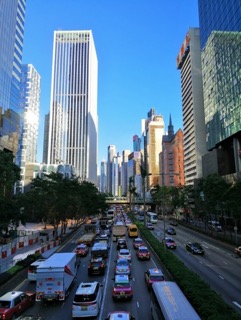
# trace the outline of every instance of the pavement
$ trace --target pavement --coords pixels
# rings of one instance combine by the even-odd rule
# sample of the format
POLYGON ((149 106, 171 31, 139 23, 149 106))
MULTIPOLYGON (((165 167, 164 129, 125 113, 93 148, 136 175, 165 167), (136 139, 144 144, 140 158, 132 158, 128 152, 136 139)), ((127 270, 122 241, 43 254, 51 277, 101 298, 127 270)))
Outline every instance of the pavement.
MULTIPOLYGON (((29 255, 38 252, 45 258, 47 258, 57 250, 60 244, 60 241, 54 239, 53 230, 53 226, 49 225, 44 226, 42 223, 37 224, 35 223, 28 223, 24 226, 20 226, 18 229, 22 235, 14 239, 12 243, 4 244, 0 244, 0 273, 4 272, 16 264, 17 261, 24 259, 29 255), (48 235, 43 236, 39 235, 43 232, 48 235)), ((73 231, 70 228, 67 228, 66 233, 73 231)))

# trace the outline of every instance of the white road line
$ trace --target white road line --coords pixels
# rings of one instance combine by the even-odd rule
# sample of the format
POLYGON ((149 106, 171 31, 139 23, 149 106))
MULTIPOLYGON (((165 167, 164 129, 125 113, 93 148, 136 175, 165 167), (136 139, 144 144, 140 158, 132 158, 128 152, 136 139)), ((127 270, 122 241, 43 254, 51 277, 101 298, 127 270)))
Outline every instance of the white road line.
POLYGON ((234 304, 241 309, 241 305, 237 302, 236 301, 232 301, 233 303, 234 304))
POLYGON ((224 279, 220 274, 219 276, 223 281, 224 279))
POLYGON ((137 300, 137 304, 136 302, 138 309, 139 307, 139 302, 137 300))

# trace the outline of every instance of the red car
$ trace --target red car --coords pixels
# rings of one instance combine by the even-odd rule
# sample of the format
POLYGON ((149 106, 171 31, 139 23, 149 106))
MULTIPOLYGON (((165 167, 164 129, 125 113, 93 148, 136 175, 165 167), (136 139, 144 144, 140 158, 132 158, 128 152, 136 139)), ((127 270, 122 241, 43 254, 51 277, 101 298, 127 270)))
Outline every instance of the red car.
POLYGON ((0 297, 0 319, 8 320, 13 319, 19 315, 35 303, 35 292, 25 291, 27 292, 17 291, 11 291, 13 292, 9 292, 4 295, 0 297))
POLYGON ((153 269, 149 269, 144 273, 145 281, 146 283, 149 290, 154 282, 164 281, 164 276, 161 270, 156 268, 151 268, 153 269))
POLYGON ((130 283, 130 280, 128 275, 116 275, 114 285, 112 291, 112 296, 113 300, 123 300, 132 299, 133 295, 133 292, 132 287, 130 283))
POLYGON ((143 246, 141 246, 137 249, 137 253, 136 253, 138 260, 150 260, 150 253, 147 247, 143 246))
POLYGON ((134 249, 138 249, 139 247, 144 245, 144 243, 142 239, 140 238, 135 238, 133 241, 133 245, 134 249))
POLYGON ((80 244, 76 247, 75 252, 78 256, 87 256, 87 255, 89 251, 89 249, 87 245, 83 244, 80 244))

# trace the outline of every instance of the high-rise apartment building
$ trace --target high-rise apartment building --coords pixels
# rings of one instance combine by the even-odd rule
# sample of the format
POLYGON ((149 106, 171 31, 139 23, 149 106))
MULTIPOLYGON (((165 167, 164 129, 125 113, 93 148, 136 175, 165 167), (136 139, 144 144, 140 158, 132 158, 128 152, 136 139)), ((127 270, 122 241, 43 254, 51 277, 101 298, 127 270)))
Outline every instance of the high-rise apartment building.
POLYGON ((121 157, 118 152, 117 155, 113 157, 112 162, 112 193, 114 197, 117 196, 121 196, 121 157))
POLYGON ((141 151, 141 139, 142 138, 138 137, 138 135, 134 135, 133 138, 133 151, 141 151))
POLYGON ((20 82, 23 46, 25 13, 26 0, 1 0, 0 5, 0 81, 0 149, 10 151, 16 154, 18 147, 19 131, 20 125, 19 102, 20 82))
POLYGON ((52 73, 50 108, 48 147, 48 163, 56 164, 57 163, 71 164, 76 170, 76 174, 83 180, 89 181, 97 185, 97 141, 98 127, 97 104, 97 86, 98 62, 92 32, 88 30, 86 31, 54 31, 52 73))
POLYGON ((43 146, 43 150, 42 163, 47 164, 48 158, 48 144, 49 128, 49 113, 45 115, 44 128, 44 133, 43 146))
POLYGON ((240 48, 241 38, 241 0, 198 0, 200 28, 202 72, 203 78, 204 110, 205 117, 206 137, 207 148, 209 152, 210 159, 205 158, 204 165, 206 174, 211 173, 210 168, 216 169, 217 173, 224 175, 232 175, 236 176, 241 173, 241 100, 241 75, 241 52, 240 48), (216 166, 211 166, 209 161, 213 156, 214 151, 216 155, 216 166))
POLYGON ((40 76, 34 66, 30 64, 24 64, 21 69, 20 98, 20 104, 21 117, 22 121, 20 123, 20 136, 18 150, 16 158, 16 163, 21 169, 21 180, 18 184, 16 192, 24 192, 25 168, 27 163, 33 163, 37 162, 37 148, 39 127, 40 97, 40 76))
POLYGON ((204 112, 203 103, 202 73, 201 66, 200 36, 198 28, 190 28, 184 40, 177 58, 177 67, 180 71, 181 75, 182 114, 183 120, 183 137, 184 161, 185 183, 187 185, 193 185, 195 180, 202 177, 203 174, 202 169, 202 156, 206 153, 205 130, 204 112))

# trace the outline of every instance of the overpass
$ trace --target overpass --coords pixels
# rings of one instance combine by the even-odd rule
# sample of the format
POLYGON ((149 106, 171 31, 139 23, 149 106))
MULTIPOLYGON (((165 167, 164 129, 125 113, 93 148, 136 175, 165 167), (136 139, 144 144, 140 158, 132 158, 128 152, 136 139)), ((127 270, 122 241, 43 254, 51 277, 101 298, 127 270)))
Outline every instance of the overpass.
MULTIPOLYGON (((130 204, 130 201, 128 197, 106 197, 106 203, 111 204, 130 204)), ((132 202, 134 204, 144 204, 144 202, 143 198, 138 197, 138 198, 133 199, 132 202)), ((145 199, 145 203, 148 204, 152 204, 153 202, 152 198, 149 198, 149 197, 145 199)))

